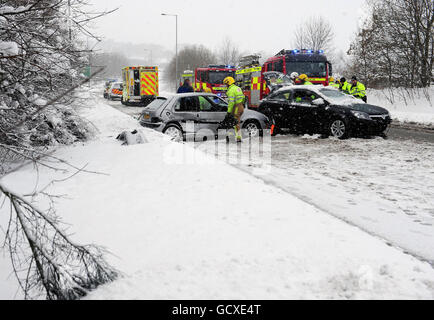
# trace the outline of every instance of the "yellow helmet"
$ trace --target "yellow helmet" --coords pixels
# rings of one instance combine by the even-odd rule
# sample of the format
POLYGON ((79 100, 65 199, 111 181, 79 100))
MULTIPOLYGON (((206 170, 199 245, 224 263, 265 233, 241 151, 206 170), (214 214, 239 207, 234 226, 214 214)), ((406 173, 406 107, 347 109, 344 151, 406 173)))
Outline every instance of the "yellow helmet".
POLYGON ((299 77, 300 80, 306 81, 308 78, 309 77, 305 74, 301 74, 299 77))
POLYGON ((330 77, 329 80, 329 82, 333 83, 335 81, 334 77, 330 77))
POLYGON ((210 88, 206 87, 205 89, 204 87, 204 92, 207 93, 212 93, 212 90, 210 88))
POLYGON ((235 83, 235 79, 232 77, 226 77, 223 81, 224 84, 228 86, 229 86, 235 83))

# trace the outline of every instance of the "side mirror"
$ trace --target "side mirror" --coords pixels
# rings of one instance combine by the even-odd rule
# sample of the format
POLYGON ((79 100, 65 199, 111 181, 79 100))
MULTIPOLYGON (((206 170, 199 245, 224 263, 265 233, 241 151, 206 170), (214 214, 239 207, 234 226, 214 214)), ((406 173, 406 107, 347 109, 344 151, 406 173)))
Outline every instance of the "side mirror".
POLYGON ((325 105, 326 104, 324 100, 325 99, 319 98, 317 99, 316 99, 312 101, 312 105, 319 106, 325 105))

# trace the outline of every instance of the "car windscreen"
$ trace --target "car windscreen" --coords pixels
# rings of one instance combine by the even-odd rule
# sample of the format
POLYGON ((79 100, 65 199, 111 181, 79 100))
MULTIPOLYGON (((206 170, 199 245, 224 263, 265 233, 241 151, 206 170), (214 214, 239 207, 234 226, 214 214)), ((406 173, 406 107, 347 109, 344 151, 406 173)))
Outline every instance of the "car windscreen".
POLYGON ((223 84, 223 80, 227 77, 235 77, 235 72, 233 71, 210 71, 209 74, 209 83, 216 84, 223 84))
POLYGON ((347 94, 345 94, 335 89, 327 88, 322 88, 318 90, 330 103, 342 105, 353 104, 359 101, 355 98, 354 97, 347 94))
POLYGON ((121 83, 114 83, 112 88, 115 89, 122 89, 123 88, 123 84, 121 83))
POLYGON ((287 86, 292 85, 292 82, 289 76, 279 72, 268 72, 264 73, 264 78, 267 84, 270 84, 274 82, 276 84, 278 84, 284 86, 289 85, 287 86))
POLYGON ((305 74, 310 77, 326 77, 327 75, 326 64, 325 62, 287 62, 286 66, 286 70, 287 74, 292 74, 290 73, 296 72, 300 74, 305 74))
POLYGON ((221 98, 217 96, 210 96, 209 99, 211 99, 214 103, 215 104, 220 107, 222 108, 226 108, 227 110, 228 105, 226 101, 221 98))
POLYGON ((155 111, 159 109, 167 100, 166 98, 157 98, 149 104, 146 108, 147 110, 151 111, 155 111))
POLYGON ((349 96, 335 89, 331 89, 323 88, 319 90, 322 94, 328 98, 333 99, 348 99, 349 96))

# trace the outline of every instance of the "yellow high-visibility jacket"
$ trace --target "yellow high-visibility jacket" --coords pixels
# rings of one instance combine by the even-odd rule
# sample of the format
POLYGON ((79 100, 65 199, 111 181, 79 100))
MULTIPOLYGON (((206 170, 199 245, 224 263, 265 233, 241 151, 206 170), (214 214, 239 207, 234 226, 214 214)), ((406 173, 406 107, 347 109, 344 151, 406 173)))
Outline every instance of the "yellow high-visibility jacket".
POLYGON ((354 87, 354 85, 350 86, 350 94, 357 98, 359 98, 361 99, 366 96, 366 89, 364 85, 362 83, 358 82, 357 83, 354 87))
POLYGON ((228 113, 234 114, 234 106, 238 104, 243 104, 244 102, 245 97, 243 93, 242 89, 234 84, 233 84, 228 88, 227 92, 228 106, 228 113))

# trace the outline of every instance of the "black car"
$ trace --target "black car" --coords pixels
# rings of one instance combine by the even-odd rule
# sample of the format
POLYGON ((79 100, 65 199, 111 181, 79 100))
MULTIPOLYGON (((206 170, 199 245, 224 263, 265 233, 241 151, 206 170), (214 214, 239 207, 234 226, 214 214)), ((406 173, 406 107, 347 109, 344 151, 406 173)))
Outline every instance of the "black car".
POLYGON ((383 135, 391 122, 391 118, 389 112, 383 108, 365 103, 360 100, 345 94, 334 88, 314 86, 294 86, 283 88, 275 92, 262 101, 259 107, 259 111, 267 116, 274 124, 274 134, 285 131, 296 133, 319 134, 328 136, 332 135, 340 139, 345 139, 351 136, 383 135))

